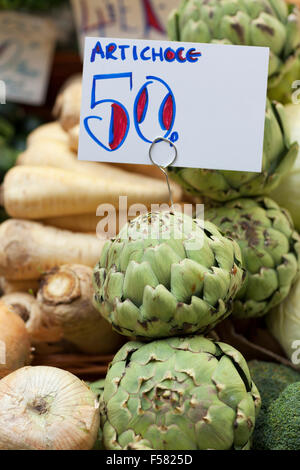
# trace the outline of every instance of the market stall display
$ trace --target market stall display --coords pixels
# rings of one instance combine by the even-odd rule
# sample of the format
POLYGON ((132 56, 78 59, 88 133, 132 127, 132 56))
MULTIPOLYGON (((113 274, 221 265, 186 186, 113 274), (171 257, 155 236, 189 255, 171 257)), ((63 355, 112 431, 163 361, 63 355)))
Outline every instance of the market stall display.
MULTIPOLYGON (((170 192, 163 172, 157 166, 78 160, 82 80, 78 65, 59 71, 59 83, 50 82, 49 96, 42 108, 9 103, 0 106, 0 450, 249 450, 300 450, 300 197, 300 92, 300 13, 295 1, 271 0, 179 0, 169 18, 163 19, 171 41, 270 47, 262 165, 261 173, 169 166, 170 192), (204 221, 195 213, 183 213, 184 203, 205 203, 204 221), (127 205, 138 210, 127 213, 119 197, 127 197, 127 205)), ((41 2, 34 0, 9 2, 2 0, 0 9, 47 17, 61 7, 71 10, 67 1, 41 2)), ((136 128, 143 122, 149 103, 147 86, 138 97, 136 128)), ((166 132, 172 111, 167 94, 159 110, 160 125, 166 132)), ((112 111, 109 137, 117 120, 112 111)), ((153 23, 152 2, 145 2, 153 23)), ((75 37, 75 24, 69 24, 70 29, 75 37)), ((54 61, 54 78, 58 61, 54 61)))

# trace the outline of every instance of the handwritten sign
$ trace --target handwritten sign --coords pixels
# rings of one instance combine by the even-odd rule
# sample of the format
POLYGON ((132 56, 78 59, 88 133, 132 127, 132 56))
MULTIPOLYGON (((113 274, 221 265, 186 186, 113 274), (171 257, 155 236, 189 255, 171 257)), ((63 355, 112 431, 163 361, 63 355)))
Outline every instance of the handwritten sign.
POLYGON ((175 143, 178 153, 175 166, 261 172, 269 52, 268 48, 194 43, 102 38, 87 38, 85 47, 79 152, 79 160, 149 164, 149 147, 156 137, 164 137, 175 143))
POLYGON ((21 13, 4 11, 0 13, 0 80, 5 84, 7 101, 17 102, 36 105, 42 104, 44 100, 48 82, 49 73, 55 41, 55 31, 53 25, 49 20, 26 14, 21 13))
POLYGON ((84 47, 84 40, 86 36, 117 37, 135 38, 166 39, 166 20, 171 10, 178 7, 178 0, 101 0, 72 0, 72 4, 76 23, 79 42, 82 55, 84 47))

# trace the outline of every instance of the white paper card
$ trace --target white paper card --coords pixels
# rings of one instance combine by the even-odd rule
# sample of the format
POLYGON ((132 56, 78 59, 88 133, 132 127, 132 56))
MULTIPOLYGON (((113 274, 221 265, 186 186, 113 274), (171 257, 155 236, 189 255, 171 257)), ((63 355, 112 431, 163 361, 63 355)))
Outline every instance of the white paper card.
POLYGON ((261 172, 262 160, 269 48, 160 41, 101 38, 86 38, 85 49, 79 151, 79 160, 149 164, 149 147, 156 137, 164 137, 175 143, 178 153, 174 166, 261 172))
POLYGON ((5 11, 0 13, 0 81, 5 84, 6 92, 6 100, 16 102, 35 105, 43 104, 47 89, 49 74, 55 42, 55 30, 51 21, 32 15, 14 12, 5 11))
POLYGON ((73 8, 81 54, 83 55, 85 36, 118 37, 133 38, 166 39, 166 34, 165 23, 171 10, 178 7, 178 0, 78 0, 71 0, 73 8))

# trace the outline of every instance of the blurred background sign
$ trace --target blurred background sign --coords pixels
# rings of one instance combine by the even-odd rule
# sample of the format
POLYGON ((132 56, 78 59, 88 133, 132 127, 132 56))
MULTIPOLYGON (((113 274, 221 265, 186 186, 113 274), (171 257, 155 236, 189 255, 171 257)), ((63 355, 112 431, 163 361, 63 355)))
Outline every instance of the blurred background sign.
POLYGON ((24 103, 36 105, 43 104, 48 84, 49 75, 55 43, 55 29, 52 22, 48 19, 29 14, 9 11, 4 11, 0 13, 0 80, 5 84, 6 94, 6 99, 13 102, 24 103))
POLYGON ((78 0, 72 0, 72 4, 74 12, 81 54, 83 57, 84 36, 111 37, 118 37, 142 39, 159 39, 166 38, 166 31, 165 29, 166 19, 173 8, 178 7, 178 0, 78 0))

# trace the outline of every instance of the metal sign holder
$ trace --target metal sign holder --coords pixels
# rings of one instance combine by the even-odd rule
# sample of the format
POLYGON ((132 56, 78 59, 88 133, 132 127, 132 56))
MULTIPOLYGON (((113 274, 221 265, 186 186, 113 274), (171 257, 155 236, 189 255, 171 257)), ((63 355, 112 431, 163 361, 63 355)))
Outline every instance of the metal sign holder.
POLYGON ((151 163, 159 168, 163 173, 165 175, 169 193, 169 197, 171 205, 171 207, 174 205, 173 200, 171 188, 167 171, 166 170, 168 167, 174 163, 177 157, 178 153, 175 144, 168 139, 163 137, 158 137, 156 138, 155 138, 151 145, 149 149, 149 156, 151 163), (152 155, 153 147, 160 142, 165 142, 169 144, 174 150, 175 152, 173 157, 164 165, 159 164, 155 162, 152 155))

